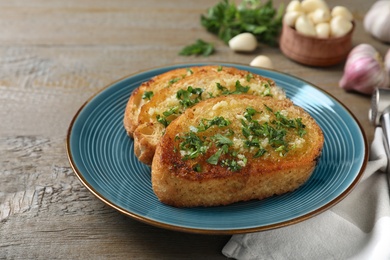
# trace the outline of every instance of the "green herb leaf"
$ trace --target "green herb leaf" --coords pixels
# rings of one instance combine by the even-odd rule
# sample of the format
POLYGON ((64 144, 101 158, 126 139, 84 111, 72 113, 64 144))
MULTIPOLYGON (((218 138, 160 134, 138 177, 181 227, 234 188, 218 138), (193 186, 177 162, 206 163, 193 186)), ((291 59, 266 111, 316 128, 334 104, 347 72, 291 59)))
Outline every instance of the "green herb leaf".
POLYGON ((231 94, 240 94, 247 93, 249 91, 250 87, 248 86, 242 86, 240 82, 240 81, 237 80, 235 85, 236 89, 235 91, 231 92, 231 94))
POLYGON ((176 94, 177 99, 181 100, 180 101, 180 104, 185 108, 191 107, 197 103, 199 103, 202 98, 203 89, 199 88, 193 88, 192 86, 188 86, 187 89, 188 90, 182 89, 180 89, 176 94))
POLYGON ((188 56, 194 55, 197 56, 201 55, 206 57, 209 56, 214 53, 215 49, 213 44, 211 43, 206 42, 200 39, 199 38, 196 42, 183 48, 179 53, 179 55, 188 56))
POLYGON ((267 151, 263 148, 260 148, 256 153, 254 156, 256 158, 263 156, 267 151))
POLYGON ((254 77, 252 73, 250 73, 246 75, 246 79, 248 83, 249 81, 250 83, 251 79, 253 79, 253 77, 254 77))
POLYGON ((202 154, 203 154, 209 149, 208 144, 204 142, 201 138, 194 133, 193 132, 189 132, 184 135, 184 136, 180 138, 182 140, 179 146, 180 150, 180 151, 184 151, 185 155, 183 159, 186 160, 195 158, 202 154))
POLYGON ((202 170, 201 165, 200 164, 196 164, 193 168, 193 170, 197 172, 201 172, 202 170))
POLYGON ((153 91, 145 91, 142 96, 142 99, 146 99, 150 100, 151 98, 154 94, 153 95, 153 91))
POLYGON ((177 106, 174 107, 172 107, 162 113, 164 115, 157 115, 156 118, 158 122, 164 125, 164 127, 166 127, 172 122, 167 119, 170 115, 178 114, 179 107, 177 106))
POLYGON ((237 80, 235 84, 235 89, 234 91, 230 91, 225 87, 223 86, 219 83, 218 82, 216 83, 217 89, 221 91, 223 95, 240 94, 247 93, 249 91, 250 87, 248 86, 242 86, 239 80, 237 80))
POLYGON ((229 146, 233 145, 232 139, 231 141, 230 138, 229 138, 218 133, 219 134, 217 134, 213 136, 213 140, 216 142, 217 146, 221 146, 225 145, 229 146))
POLYGON ((224 127, 229 125, 232 123, 228 120, 221 116, 217 116, 219 117, 214 117, 214 118, 210 120, 208 119, 201 119, 201 120, 198 127, 198 131, 203 132, 201 131, 205 131, 208 129, 213 126, 224 127))
POLYGON ((213 165, 217 165, 220 157, 221 157, 223 151, 222 149, 218 149, 216 153, 211 156, 207 159, 207 162, 213 165))
POLYGON ((181 79, 183 78, 177 77, 179 78, 174 78, 168 81, 168 87, 169 87, 173 84, 177 82, 181 79))
MULTIPOLYGON (((243 168, 242 167, 238 162, 237 160, 233 159, 226 159, 221 162, 222 167, 223 166, 228 167, 229 170, 234 172, 239 170, 243 168)), ((246 164, 246 157, 244 162, 243 160, 243 163, 246 164)))

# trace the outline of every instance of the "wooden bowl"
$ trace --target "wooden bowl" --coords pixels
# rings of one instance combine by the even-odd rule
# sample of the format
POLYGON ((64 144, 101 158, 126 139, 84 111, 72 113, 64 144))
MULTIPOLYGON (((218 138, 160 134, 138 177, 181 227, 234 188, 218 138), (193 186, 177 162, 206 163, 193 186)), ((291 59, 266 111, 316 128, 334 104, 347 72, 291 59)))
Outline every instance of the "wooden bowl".
POLYGON ((324 39, 302 35, 293 28, 283 23, 283 27, 280 39, 280 48, 284 55, 297 62, 307 65, 321 67, 325 67, 335 65, 344 61, 352 48, 352 37, 355 25, 353 27, 349 33, 341 37, 324 39))

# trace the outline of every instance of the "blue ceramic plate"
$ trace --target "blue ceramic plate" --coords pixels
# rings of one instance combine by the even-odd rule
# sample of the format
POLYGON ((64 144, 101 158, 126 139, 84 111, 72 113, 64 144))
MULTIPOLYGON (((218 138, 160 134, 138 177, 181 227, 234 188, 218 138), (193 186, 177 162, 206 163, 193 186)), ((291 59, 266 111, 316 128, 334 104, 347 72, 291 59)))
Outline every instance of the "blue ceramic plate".
POLYGON ((295 104, 304 108, 318 123, 324 132, 325 142, 322 155, 318 165, 308 182, 294 192, 259 201, 244 202, 221 207, 199 208, 176 208, 160 203, 153 192, 151 184, 150 168, 138 161, 133 152, 133 141, 127 136, 122 124, 125 107, 131 92, 143 82, 154 76, 179 67, 206 65, 211 63, 183 64, 154 69, 133 75, 118 81, 102 90, 85 103, 75 116, 68 130, 67 143, 67 150, 70 163, 81 182, 97 197, 110 206, 129 216, 146 223, 165 228, 181 231, 212 234, 233 234, 266 230, 296 223, 309 218, 331 207, 345 197, 357 183, 363 172, 367 162, 368 152, 366 140, 361 127, 352 114, 336 99, 313 85, 300 79, 283 73, 235 64, 218 63, 223 66, 231 66, 250 71, 272 79, 285 90, 287 95, 295 104))

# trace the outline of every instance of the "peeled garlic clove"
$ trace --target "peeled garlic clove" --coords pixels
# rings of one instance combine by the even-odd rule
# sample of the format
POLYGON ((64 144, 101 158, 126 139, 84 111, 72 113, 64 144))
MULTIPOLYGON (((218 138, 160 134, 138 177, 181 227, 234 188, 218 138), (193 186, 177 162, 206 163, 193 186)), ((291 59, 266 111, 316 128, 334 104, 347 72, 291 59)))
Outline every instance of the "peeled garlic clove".
POLYGON ((301 14, 302 16, 302 13, 297 11, 289 11, 291 12, 287 12, 284 16, 283 19, 285 24, 286 24, 291 27, 294 27, 295 25, 295 23, 297 19, 301 14))
POLYGON ((300 2, 298 0, 294 0, 292 1, 287 5, 286 9, 286 13, 294 11, 295 12, 303 12, 303 10, 302 10, 300 2))
POLYGON ((341 16, 345 18, 350 21, 353 21, 353 16, 352 14, 346 7, 342 6, 336 6, 332 9, 331 14, 332 17, 341 16))
POLYGON ((329 8, 326 2, 322 0, 303 0, 301 3, 301 8, 305 11, 303 12, 309 13, 313 12, 318 9, 329 10, 329 8))
POLYGON ((330 36, 330 27, 329 23, 320 23, 316 25, 315 30, 316 28, 316 33, 318 38, 329 38, 330 36))
POLYGON ((250 66, 266 68, 273 69, 273 65, 272 62, 269 57, 262 55, 260 55, 256 57, 250 62, 250 66))
POLYGON ((302 15, 298 17, 295 24, 295 29, 300 33, 307 36, 311 36, 315 37, 316 36, 316 32, 315 27, 314 25, 306 15, 302 15))
POLYGON ((322 23, 325 22, 329 22, 331 17, 329 10, 319 9, 316 10, 308 15, 308 16, 314 24, 322 23))
POLYGON ((339 83, 340 87, 346 90, 351 90, 370 95, 376 87, 382 88, 386 88, 390 87, 390 74, 385 68, 381 57, 377 51, 369 44, 360 44, 353 49, 348 56, 344 70, 344 74, 339 83))
POLYGON ((331 34, 332 37, 340 37, 345 35, 351 30, 353 26, 352 22, 341 16, 335 16, 337 17, 333 17, 330 22, 331 34))
POLYGON ((241 33, 232 38, 228 43, 230 48, 235 51, 248 52, 254 51, 257 47, 258 43, 256 38, 253 34, 249 33, 241 33))

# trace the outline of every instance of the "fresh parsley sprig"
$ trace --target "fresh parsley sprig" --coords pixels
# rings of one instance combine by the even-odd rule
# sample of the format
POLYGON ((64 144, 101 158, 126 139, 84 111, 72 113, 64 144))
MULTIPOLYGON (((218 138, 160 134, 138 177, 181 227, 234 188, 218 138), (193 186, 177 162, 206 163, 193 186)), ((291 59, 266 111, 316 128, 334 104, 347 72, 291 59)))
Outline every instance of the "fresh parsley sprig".
POLYGON ((277 45, 277 39, 281 30, 284 10, 284 6, 280 5, 278 9, 274 8, 272 0, 270 0, 263 4, 261 0, 245 0, 238 6, 234 3, 227 0, 223 0, 216 5, 208 9, 207 13, 201 16, 201 24, 210 32, 216 35, 226 43, 232 38, 240 33, 247 32, 254 34, 258 41, 270 45, 277 45))
POLYGON ((202 40, 203 39, 199 39, 194 43, 184 47, 179 53, 179 55, 185 56, 189 56, 193 55, 197 56, 201 55, 206 57, 209 56, 215 52, 215 49, 213 44, 202 40))

